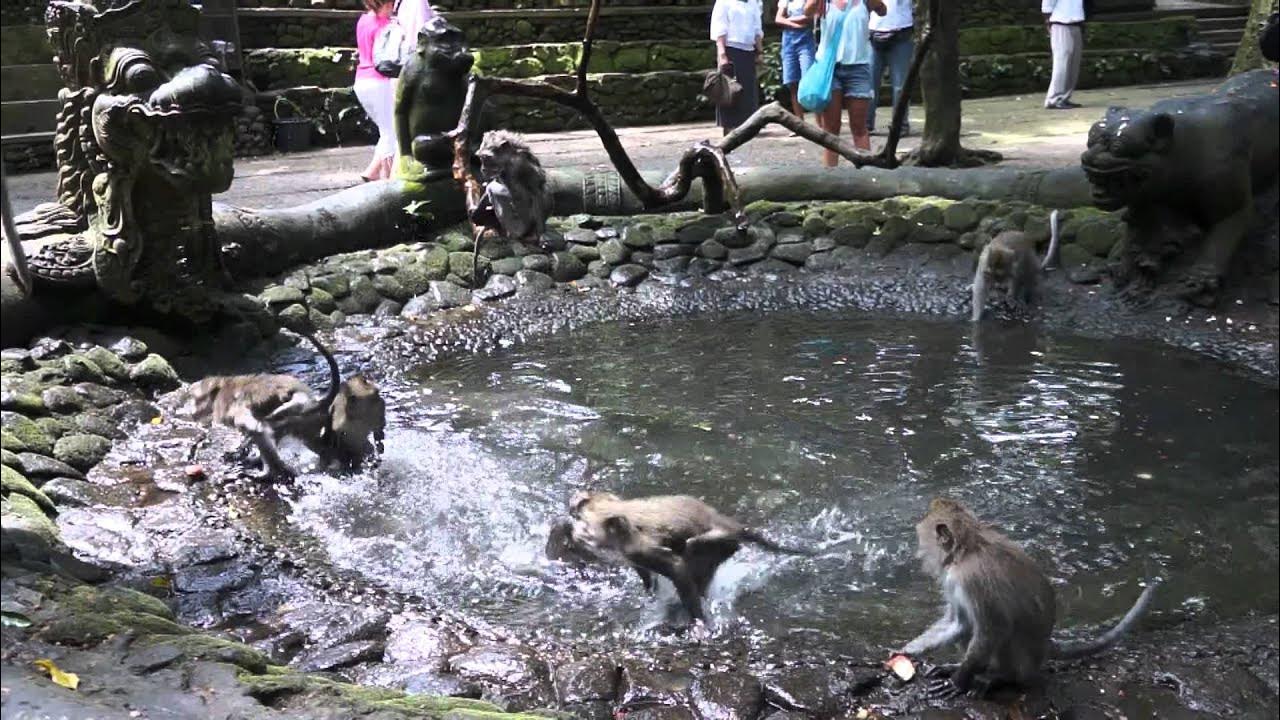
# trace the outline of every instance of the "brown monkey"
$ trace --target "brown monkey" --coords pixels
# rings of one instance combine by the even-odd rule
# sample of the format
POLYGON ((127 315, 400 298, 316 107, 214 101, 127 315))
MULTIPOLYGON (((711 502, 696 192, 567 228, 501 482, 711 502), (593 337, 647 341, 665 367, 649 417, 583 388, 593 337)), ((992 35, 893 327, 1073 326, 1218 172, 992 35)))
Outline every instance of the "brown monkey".
POLYGON ((1050 245, 1043 259, 1036 258, 1035 243, 1020 231, 1010 230, 999 233, 984 247, 979 256, 972 287, 972 322, 979 321, 983 313, 989 286, 1003 287, 1008 298, 1025 305, 1033 303, 1039 290, 1041 272, 1049 268, 1056 258, 1059 241, 1059 214, 1055 209, 1050 216, 1050 245))
POLYGON ((320 453, 326 460, 333 459, 349 466, 359 466, 367 457, 380 455, 384 449, 386 414, 386 406, 377 386, 362 375, 355 375, 342 383, 338 393, 328 408, 329 419, 323 434, 324 452, 320 453))
POLYGON ((736 553, 742 542, 751 542, 773 552, 796 555, 812 555, 809 551, 783 547, 691 496, 657 496, 625 500, 611 493, 579 491, 570 501, 570 513, 573 518, 572 540, 604 558, 628 564, 636 569, 646 589, 653 589, 653 572, 672 580, 687 613, 696 621, 704 618, 701 602, 718 567, 736 553))
POLYGON ((469 217, 476 227, 492 230, 513 240, 524 242, 540 242, 549 209, 546 174, 539 161, 523 138, 517 134, 505 131, 491 131, 486 133, 476 154, 480 162, 480 179, 483 183, 483 193, 469 217))
POLYGON ((938 669, 951 674, 929 684, 929 694, 946 697, 961 693, 980 695, 999 682, 1022 685, 1036 681, 1046 658, 1073 659, 1095 654, 1112 646, 1135 625, 1148 606, 1157 583, 1152 581, 1120 622, 1095 640, 1064 645, 1050 638, 1055 621, 1055 594, 1047 576, 1018 545, 977 519, 967 508, 952 499, 934 498, 925 517, 916 526, 919 545, 918 553, 926 572, 938 578, 946 606, 942 617, 902 649, 902 654, 915 655, 954 641, 965 647, 962 663, 938 669))

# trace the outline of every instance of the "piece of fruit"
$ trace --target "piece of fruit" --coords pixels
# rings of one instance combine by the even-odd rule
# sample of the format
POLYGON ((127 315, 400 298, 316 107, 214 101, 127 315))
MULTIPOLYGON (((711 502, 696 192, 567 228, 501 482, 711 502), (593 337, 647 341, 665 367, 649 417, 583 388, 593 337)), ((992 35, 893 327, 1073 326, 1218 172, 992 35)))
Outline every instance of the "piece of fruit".
POLYGON ((886 664, 889 669, 903 681, 909 681, 916 675, 916 669, 913 663, 908 656, 900 654, 892 656, 886 664))

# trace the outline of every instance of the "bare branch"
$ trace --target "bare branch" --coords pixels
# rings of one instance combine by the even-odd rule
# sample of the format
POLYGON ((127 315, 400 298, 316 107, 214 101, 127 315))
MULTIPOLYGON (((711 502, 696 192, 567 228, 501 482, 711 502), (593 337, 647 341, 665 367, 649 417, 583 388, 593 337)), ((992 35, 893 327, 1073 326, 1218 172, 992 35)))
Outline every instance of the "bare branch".
POLYGON ((593 45, 594 34, 600 10, 601 0, 591 0, 579 63, 577 70, 577 81, 575 93, 585 98, 587 94, 587 73, 593 45))

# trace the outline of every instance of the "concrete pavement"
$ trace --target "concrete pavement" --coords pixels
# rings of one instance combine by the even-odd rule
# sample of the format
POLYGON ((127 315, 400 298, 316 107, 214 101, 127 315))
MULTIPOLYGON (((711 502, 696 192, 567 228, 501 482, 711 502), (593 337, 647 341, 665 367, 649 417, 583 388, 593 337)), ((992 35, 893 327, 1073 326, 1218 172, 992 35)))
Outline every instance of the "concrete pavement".
MULTIPOLYGON (((1147 106, 1159 99, 1207 93, 1217 82, 1193 82, 1080 91, 1074 97, 1084 107, 1066 111, 1043 111, 1041 96, 1024 95, 970 100, 963 104, 963 141, 967 147, 997 150, 1005 155, 1005 165, 1055 167, 1077 163, 1090 126, 1111 105, 1147 106)), ((237 177, 231 189, 216 198, 221 201, 256 208, 283 207, 308 202, 359 183, 358 174, 368 160, 371 146, 320 150, 237 161, 237 177)), ((699 140, 719 136, 719 130, 707 123, 621 128, 618 133, 640 170, 671 170, 683 149, 699 140)), ((608 168, 608 160, 593 130, 562 131, 527 135, 545 167, 608 168)), ((818 166, 821 149, 774 126, 731 156, 734 166, 818 166)), ((55 197, 56 177, 53 171, 8 177, 14 210, 20 213, 55 197)), ((917 133, 923 124, 923 108, 913 106, 911 113, 917 133)), ((915 147, 919 136, 908 137, 899 145, 904 151, 915 147)), ((883 136, 873 137, 873 148, 884 142, 883 136)))

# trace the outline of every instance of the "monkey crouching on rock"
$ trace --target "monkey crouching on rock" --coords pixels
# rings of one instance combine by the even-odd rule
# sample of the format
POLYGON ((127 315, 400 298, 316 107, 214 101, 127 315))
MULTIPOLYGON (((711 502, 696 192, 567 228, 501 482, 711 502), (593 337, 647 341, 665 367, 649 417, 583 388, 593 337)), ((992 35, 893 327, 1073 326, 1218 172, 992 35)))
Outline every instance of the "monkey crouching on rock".
POLYGON ((984 311, 989 287, 1003 288, 1008 299, 1023 305, 1031 305, 1037 298, 1041 282, 1041 273, 1049 268, 1056 262, 1060 232, 1059 213, 1055 209, 1050 215, 1050 244, 1043 260, 1037 257, 1034 241, 1026 236, 1022 231, 1010 230, 999 233, 984 247, 979 256, 972 286, 972 322, 979 322, 984 311))
POLYGON ((704 620, 702 601, 719 566, 735 554, 743 542, 752 543, 772 552, 793 555, 813 555, 811 551, 783 547, 691 496, 655 496, 627 500, 611 493, 580 491, 570 500, 571 544, 586 548, 591 554, 606 560, 629 565, 637 571, 646 589, 654 589, 654 574, 662 575, 673 583, 683 606, 693 621, 704 620))
POLYGON ((517 134, 505 131, 490 131, 485 134, 476 155, 480 163, 479 175, 483 190, 475 206, 470 212, 470 219, 477 229, 489 230, 518 242, 537 243, 541 241, 550 209, 545 171, 525 140, 517 134))
POLYGON ((300 333, 315 346, 326 361, 329 371, 329 387, 321 397, 302 381, 290 375, 260 373, 248 375, 208 377, 190 385, 182 392, 179 413, 198 421, 220 424, 239 430, 258 451, 262 464, 258 479, 291 478, 297 474, 281 457, 277 442, 285 437, 294 437, 301 441, 327 465, 336 461, 353 468, 375 452, 381 453, 385 421, 385 405, 376 386, 359 374, 343 382, 334 356, 313 334, 300 333))
POLYGON ((902 655, 916 655, 953 642, 964 647, 964 657, 958 666, 939 667, 928 692, 941 698, 964 693, 977 696, 1000 684, 1027 685, 1039 680, 1045 659, 1074 659, 1093 655, 1112 646, 1135 625, 1147 608, 1158 582, 1151 582, 1119 623, 1095 640, 1076 643, 1059 643, 1051 638, 1056 613, 1055 594, 1047 576, 1017 544, 978 520, 967 508, 952 499, 936 498, 916 528, 919 543, 918 554, 927 573, 939 579, 945 607, 943 616, 901 650, 902 655))

